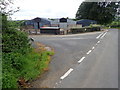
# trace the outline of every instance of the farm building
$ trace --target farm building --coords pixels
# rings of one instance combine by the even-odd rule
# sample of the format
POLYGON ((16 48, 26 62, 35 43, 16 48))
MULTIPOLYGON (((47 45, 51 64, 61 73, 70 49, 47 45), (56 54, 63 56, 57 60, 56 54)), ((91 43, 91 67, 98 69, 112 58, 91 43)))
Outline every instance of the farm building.
POLYGON ((60 27, 62 29, 67 30, 71 27, 76 25, 76 21, 70 20, 72 19, 65 18, 61 18, 59 19, 55 19, 52 21, 51 22, 51 26, 56 27, 60 27))
POLYGON ((43 18, 37 18, 39 17, 35 18, 31 20, 25 21, 24 24, 26 26, 30 26, 34 29, 40 29, 40 27, 47 26, 51 26, 51 24, 50 20, 43 18))
POLYGON ((93 20, 83 19, 76 22, 77 25, 79 25, 79 24, 83 26, 81 27, 88 26, 91 24, 97 24, 97 22, 93 20))
POLYGON ((60 34, 60 28, 58 27, 41 27, 40 29, 40 33, 43 34, 53 34, 57 35, 60 34))

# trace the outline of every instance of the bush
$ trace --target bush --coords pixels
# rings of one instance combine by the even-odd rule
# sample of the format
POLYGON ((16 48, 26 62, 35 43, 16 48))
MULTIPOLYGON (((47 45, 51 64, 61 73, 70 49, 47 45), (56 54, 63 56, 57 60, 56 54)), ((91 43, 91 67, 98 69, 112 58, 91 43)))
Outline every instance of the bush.
POLYGON ((19 72, 17 67, 20 66, 18 65, 22 63, 16 63, 19 61, 14 61, 19 59, 16 59, 20 56, 15 57, 17 56, 13 54, 15 53, 3 53, 2 64, 2 69, 3 67, 2 72, 3 70, 2 75, 2 79, 3 85, 2 83, 2 88, 17 88, 17 79, 18 81, 17 77, 19 76, 19 72))
POLYGON ((19 31, 17 31, 14 27, 14 26, 11 27, 8 22, 7 20, 7 16, 3 14, 2 15, 2 24, 3 22, 2 27, 2 66, 3 70, 2 68, 3 73, 2 80, 3 82, 2 87, 5 88, 16 88, 17 86, 17 81, 20 74, 20 70, 21 71, 23 70, 23 66, 25 62, 26 61, 21 59, 21 58, 29 53, 31 49, 30 46, 29 41, 27 36, 28 35, 23 32, 19 31))
POLYGON ((16 83, 17 81, 17 79, 14 74, 11 73, 6 71, 7 72, 3 72, 2 77, 3 75, 2 84, 3 82, 2 87, 3 88, 17 88, 18 87, 16 83))
POLYGON ((49 56, 54 54, 53 52, 43 51, 45 52, 38 53, 33 50, 30 51, 32 52, 30 52, 25 55, 23 55, 19 53, 3 53, 3 60, 2 64, 3 68, 3 72, 2 77, 3 75, 2 81, 3 79, 3 83, 2 87, 5 88, 18 88, 18 84, 17 82, 21 77, 25 79, 25 81, 29 81, 32 80, 41 74, 42 74, 45 69, 49 67, 48 66, 50 60, 49 56))
POLYGON ((26 82, 26 80, 31 80, 35 78, 44 71, 44 69, 48 67, 49 59, 50 59, 49 56, 54 54, 51 52, 44 51, 36 52, 31 47, 29 43, 28 37, 26 33, 19 31, 17 31, 14 27, 14 25, 12 26, 9 24, 5 15, 2 15, 3 18, 2 19, 3 23, 2 28, 3 32, 2 33, 2 72, 2 88, 18 88, 18 85, 17 80, 18 82, 20 78, 24 78, 26 82))
POLYGON ((27 53, 28 52, 30 47, 28 38, 26 34, 22 32, 12 29, 12 30, 7 31, 9 32, 3 33, 2 38, 3 47, 2 48, 3 52, 7 53, 14 52, 19 52, 23 54, 27 53))
POLYGON ((120 27, 120 21, 116 22, 118 21, 114 21, 109 25, 113 28, 120 27))
POLYGON ((71 28, 71 33, 75 34, 76 33, 80 33, 89 32, 100 31, 101 30, 100 26, 87 26, 89 27, 76 28, 71 28))

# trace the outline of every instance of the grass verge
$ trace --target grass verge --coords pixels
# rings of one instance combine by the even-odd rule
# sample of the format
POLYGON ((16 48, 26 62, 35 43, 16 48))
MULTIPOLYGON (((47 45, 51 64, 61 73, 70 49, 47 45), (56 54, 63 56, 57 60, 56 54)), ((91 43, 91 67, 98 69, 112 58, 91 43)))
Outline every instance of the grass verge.
POLYGON ((7 60, 6 61, 6 62, 3 62, 3 71, 4 69, 3 74, 3 88, 15 88, 22 87, 26 88, 30 86, 27 83, 27 82, 32 80, 36 78, 42 74, 43 72, 48 70, 48 66, 50 61, 50 57, 55 54, 54 53, 53 51, 46 51, 44 48, 44 46, 42 46, 37 48, 30 50, 32 51, 26 54, 27 55, 22 55, 18 53, 19 54, 13 53, 9 54, 5 54, 3 55, 3 59, 6 59, 4 60, 3 61, 7 60), (10 62, 7 62, 8 60, 10 62), (15 64, 14 62, 15 60, 15 64), (15 65, 17 66, 14 66, 15 65))

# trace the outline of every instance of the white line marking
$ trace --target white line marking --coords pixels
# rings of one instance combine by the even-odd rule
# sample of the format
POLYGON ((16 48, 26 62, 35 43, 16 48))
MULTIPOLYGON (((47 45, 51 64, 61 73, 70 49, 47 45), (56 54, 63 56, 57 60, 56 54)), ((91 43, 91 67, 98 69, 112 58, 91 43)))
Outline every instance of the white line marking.
POLYGON ((58 83, 55 84, 58 85, 58 83))
POLYGON ((101 37, 101 40, 107 33, 106 31, 101 37))
POLYGON ((54 86, 53 88, 55 88, 54 86))
POLYGON ((98 39, 99 39, 103 33, 100 34, 100 35, 95 38, 98 39))
POLYGON ((82 57, 78 62, 79 63, 81 63, 85 58, 86 57, 82 57))
POLYGON ((71 67, 62 77, 59 78, 62 79, 62 80, 70 74, 73 70, 71 67))
POLYGON ((86 53, 89 54, 93 51, 91 50, 90 50, 86 53))
POLYGON ((101 41, 96 42, 99 44, 100 42, 101 41))
POLYGON ((92 47, 92 49, 95 49, 95 47, 92 47))

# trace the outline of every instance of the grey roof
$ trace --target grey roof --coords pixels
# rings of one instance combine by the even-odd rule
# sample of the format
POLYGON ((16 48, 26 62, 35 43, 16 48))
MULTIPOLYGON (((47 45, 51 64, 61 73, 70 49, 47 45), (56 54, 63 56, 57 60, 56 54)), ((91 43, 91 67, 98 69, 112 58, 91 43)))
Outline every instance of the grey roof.
POLYGON ((97 24, 97 21, 93 20, 85 19, 81 19, 83 20, 79 20, 75 23, 78 24, 82 24, 82 26, 89 26, 91 24, 97 24))

